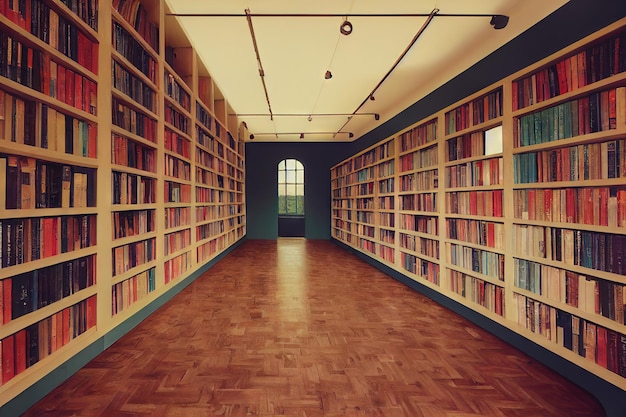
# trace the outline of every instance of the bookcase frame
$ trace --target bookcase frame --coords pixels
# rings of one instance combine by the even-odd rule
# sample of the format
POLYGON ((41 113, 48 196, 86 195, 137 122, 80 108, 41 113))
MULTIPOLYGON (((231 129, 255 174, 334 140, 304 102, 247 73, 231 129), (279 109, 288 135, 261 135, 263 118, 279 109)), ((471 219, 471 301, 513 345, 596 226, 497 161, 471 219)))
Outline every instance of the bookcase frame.
MULTIPOLYGON (((68 21, 89 41, 96 44, 97 67, 89 70, 25 29, 33 16, 28 12, 28 21, 21 22, 8 11, 0 8, 0 30, 97 85, 94 112, 71 105, 5 77, 0 77, 0 91, 34 102, 37 108, 33 123, 38 146, 25 145, 23 138, 14 142, 0 135, 0 181, 1 193, 0 226, 6 226, 11 220, 95 216, 95 244, 37 259, 0 267, 0 286, 19 275, 89 257, 95 259, 92 266, 93 283, 14 319, 0 322, 0 350, 15 341, 15 335, 53 316, 62 324, 61 312, 80 305, 82 333, 62 345, 60 341, 53 352, 9 376, 0 373, 0 409, 38 383, 65 363, 103 340, 118 337, 157 302, 176 292, 209 264, 246 236, 245 177, 244 145, 238 134, 248 132, 241 128, 228 102, 214 82, 174 17, 168 15, 165 0, 118 0, 97 6, 97 20, 92 28, 61 0, 42 0, 48 7, 68 21), (5 209, 6 175, 8 155, 70 166, 89 173, 88 195, 96 204, 84 207, 5 209), (57 151, 41 147, 42 104, 67 116, 93 125, 98 131, 89 156, 65 153, 60 146, 57 151), (211 205, 196 200, 197 139, 194 132, 197 123, 196 102, 213 121, 212 129, 206 131, 223 147, 220 155, 217 150, 204 149, 222 165, 223 186, 205 185, 206 190, 222 194, 223 202, 211 205), (115 203, 112 190, 122 176, 127 182, 130 177, 142 177, 154 183, 154 197, 149 201, 115 203), (125 41, 135 44, 154 59, 153 75, 136 67, 129 58, 114 49, 114 25, 119 25, 128 35, 125 41), (116 101, 133 111, 133 122, 142 115, 155 121, 149 137, 130 130, 111 124, 116 101), (134 247, 148 240, 154 243, 154 258, 114 274, 114 252, 126 250, 124 263, 134 247), (188 196, 181 202, 167 202, 164 189, 167 180, 188 187, 188 196), (188 141, 186 154, 164 147, 166 128, 188 141), (188 129, 185 133, 164 120, 166 106, 170 106, 187 119, 188 129), (209 222, 220 223, 222 231, 203 239, 196 238, 196 227, 209 222), (178 93, 168 94, 167 74, 187 96, 188 106, 182 106, 178 93), (215 207, 201 220, 196 219, 196 208, 215 207), (171 233, 176 247, 165 254, 165 241, 171 233), (118 80, 120 88, 113 87, 113 65, 121 69, 118 80), (145 106, 145 88, 153 91, 152 106, 145 106), (174 263, 174 273, 165 279, 168 262, 174 263), (171 63, 166 61, 171 46, 177 59, 171 63), (166 212, 171 222, 176 216, 176 224, 165 225, 166 212), (203 244, 212 247, 201 254, 199 249, 203 244), (170 161, 176 169, 167 171, 165 165, 170 161), (117 230, 122 235, 114 239, 113 230, 117 230), (115 216, 127 219, 122 225, 115 216), (128 153, 129 149, 140 150, 137 154, 128 153), (137 165, 137 158, 142 158, 142 165, 137 165), (150 216, 151 226, 144 224, 150 216)), ((27 346, 11 350, 19 359, 2 356, 3 360, 21 361, 27 346)), ((4 302, 12 303, 12 297, 0 297, 0 318, 7 307, 4 302)))
MULTIPOLYGON (((626 362, 621 358, 613 358, 619 369, 608 370, 607 357, 597 357, 626 352, 626 325, 596 312, 589 312, 568 303, 517 286, 522 275, 516 262, 520 259, 534 262, 547 271, 551 268, 571 272, 582 282, 586 276, 605 281, 604 288, 609 287, 615 303, 626 282, 624 274, 519 253, 515 232, 517 227, 545 227, 553 229, 570 229, 579 234, 595 232, 600 240, 617 236, 615 242, 625 242, 626 227, 533 220, 518 217, 513 202, 521 199, 515 192, 532 189, 593 189, 607 188, 609 196, 626 186, 626 177, 588 179, 581 181, 515 183, 514 177, 522 175, 517 160, 520 154, 624 140, 626 130, 626 103, 624 92, 626 85, 626 65, 622 62, 622 72, 595 79, 585 85, 565 84, 562 93, 525 107, 513 108, 513 92, 519 90, 518 83, 548 68, 556 68, 563 61, 570 63, 560 71, 574 67, 571 57, 621 33, 620 41, 626 40, 626 19, 622 19, 589 36, 429 116, 331 167, 331 237, 381 264, 498 324, 557 355, 622 390, 626 390, 626 362), (395 215, 395 242, 392 246, 377 237, 369 239, 377 250, 371 251, 363 250, 358 243, 359 235, 355 228, 354 207, 354 161, 384 143, 396 139, 394 210, 374 208, 375 227, 380 227, 378 220, 380 214, 395 215), (545 143, 516 146, 515 136, 520 132, 520 121, 525 116, 609 89, 615 89, 614 111, 616 120, 614 128, 586 133, 545 143), (503 128, 502 154, 475 155, 451 162, 448 157, 448 144, 456 137, 466 133, 481 132, 499 125, 503 128), (455 132, 446 131, 447 114, 497 89, 501 91, 502 101, 501 115, 475 125, 470 124, 455 132), (446 207, 446 200, 453 192, 494 191, 502 192, 502 215, 497 217, 451 213, 446 207), (472 250, 486 251, 499 255, 504 261, 502 279, 452 264, 450 245, 461 245, 472 250), (501 178, 497 184, 487 185, 467 184, 451 188, 450 167, 495 159, 503 160, 498 165, 501 178), (451 220, 461 220, 465 226, 460 231, 469 236, 471 221, 498 224, 500 248, 495 248, 460 238, 450 239, 447 228, 451 220), (430 120, 437 120, 437 138, 432 142, 401 151, 399 141, 404 133, 423 126, 430 120), (402 172, 402 156, 431 146, 438 148, 438 161, 434 166, 402 172), (591 353, 586 358, 563 345, 569 336, 565 319, 573 316, 586 324, 580 327, 583 333, 590 329, 588 338, 577 342, 591 353), (434 283, 422 274, 406 271, 401 258, 403 252, 436 265, 440 272, 439 283, 434 283), (402 196, 421 193, 432 193, 438 201, 437 209, 432 213, 402 209, 402 196), (423 191, 401 192, 403 174, 424 172, 435 169, 438 174, 436 189, 432 183, 422 183, 423 191), (399 237, 404 234, 426 239, 439 246, 439 257, 432 257, 404 248, 399 237), (438 224, 438 233, 408 232, 402 227, 404 215, 427 216, 438 224), (457 271, 471 278, 462 278, 473 285, 462 294, 451 279, 451 271, 457 271), (606 328, 609 338, 617 337, 618 349, 610 353, 605 340, 598 341, 597 328, 606 328), (395 258, 392 262, 380 256, 377 248, 383 245, 393 247, 395 258), (515 304, 520 297, 534 300, 527 304, 530 311, 515 304), (486 291, 497 288, 499 296, 486 296, 486 291), (534 332, 526 328, 531 321, 538 326, 534 332), (503 305, 496 310, 494 302, 500 297, 503 305)), ((583 299, 582 293, 569 288, 561 277, 556 291, 573 291, 569 296, 583 299)), ((526 83, 524 91, 536 94, 539 87, 530 88, 526 83)), ((606 157, 594 154, 598 161, 607 161, 606 157)), ((375 158, 369 163, 375 167, 379 161, 375 158)), ((607 144, 601 149, 593 152, 606 152, 607 144)), ((621 60, 626 59, 622 45, 621 60)), ((613 313, 622 317, 624 312, 613 313)), ((588 336, 581 333, 580 340, 588 336)))

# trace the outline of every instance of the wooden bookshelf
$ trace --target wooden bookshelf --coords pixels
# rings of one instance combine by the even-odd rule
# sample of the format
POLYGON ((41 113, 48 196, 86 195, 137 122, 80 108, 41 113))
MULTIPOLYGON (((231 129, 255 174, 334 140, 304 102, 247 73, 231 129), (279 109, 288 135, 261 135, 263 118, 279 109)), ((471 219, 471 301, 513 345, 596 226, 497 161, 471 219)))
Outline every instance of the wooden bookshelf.
POLYGON ((626 274, 626 104, 626 19, 622 20, 454 104, 355 155, 331 168, 332 237, 513 331, 620 388, 626 387, 626 321, 624 317, 626 274), (376 204, 366 212, 374 220, 374 235, 360 235, 370 224, 359 219, 360 201, 372 195, 376 204), (381 169, 394 161, 396 171, 381 177, 365 175, 361 162, 365 154, 373 156, 370 165, 381 169), (375 150, 395 140, 395 155, 389 161, 378 157, 375 150), (396 188, 392 193, 375 194, 386 189, 393 179, 396 188), (362 186, 373 181, 375 190, 368 195, 362 186), (370 247, 358 244, 364 238, 370 247))
POLYGON ((164 0, 113 1, 103 7, 95 0, 80 2, 55 0, 29 2, 30 10, 21 10, 22 1, 0 4, 0 255, 0 340, 2 363, 0 379, 0 408, 53 371, 127 322, 133 323, 133 317, 245 236, 244 153, 234 112, 221 92, 215 97, 213 80, 197 57, 176 20, 168 16, 164 0), (199 148, 215 158, 215 168, 206 170, 222 177, 222 181, 197 176, 199 148), (212 191, 219 202, 206 204, 196 201, 196 186, 212 191), (214 121, 205 131, 215 142, 213 149, 194 130, 206 123, 206 117, 214 121), (196 229, 206 225, 210 232, 200 239, 196 229), (206 114, 197 111, 200 98, 210 104, 203 104, 206 114), (220 120, 215 115, 216 106, 223 114, 220 120), (50 30, 42 31, 44 19, 50 30))

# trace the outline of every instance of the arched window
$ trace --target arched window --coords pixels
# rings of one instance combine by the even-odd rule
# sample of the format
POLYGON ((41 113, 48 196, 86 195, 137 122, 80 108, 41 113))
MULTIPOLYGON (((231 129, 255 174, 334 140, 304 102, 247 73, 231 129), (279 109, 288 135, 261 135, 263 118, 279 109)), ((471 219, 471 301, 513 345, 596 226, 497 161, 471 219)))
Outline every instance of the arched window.
POLYGON ((295 159, 286 159, 279 162, 278 167, 278 215, 304 215, 304 167, 302 163, 295 159))

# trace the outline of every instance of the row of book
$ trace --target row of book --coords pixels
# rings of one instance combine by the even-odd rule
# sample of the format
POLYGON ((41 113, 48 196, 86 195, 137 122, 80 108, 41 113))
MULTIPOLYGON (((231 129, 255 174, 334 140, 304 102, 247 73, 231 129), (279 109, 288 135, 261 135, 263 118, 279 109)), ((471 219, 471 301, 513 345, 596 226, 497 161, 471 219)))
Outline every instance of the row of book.
POLYGON ((593 92, 587 96, 572 100, 515 118, 514 129, 514 144, 515 148, 556 141, 596 132, 605 131, 616 128, 617 106, 618 99, 623 104, 626 100, 626 88, 613 89, 597 92, 593 92))
POLYGON ((113 132, 112 136, 111 163, 154 173, 156 172, 156 149, 114 133, 113 132))
POLYGON ((523 327, 575 353, 604 368, 626 378, 626 335, 622 334, 541 302, 515 293, 513 299, 516 316, 513 320, 523 327))
POLYGON ((165 202, 170 203, 191 203, 191 184, 182 184, 177 182, 169 181, 165 181, 164 186, 164 198, 165 202))
POLYGON ((196 222, 200 222, 218 219, 223 217, 228 214, 228 215, 232 215, 239 214, 241 209, 241 205, 229 205, 227 206, 219 205, 217 206, 204 206, 196 207, 195 211, 196 215, 196 222))
POLYGON ((378 253, 379 257, 386 261, 390 263, 395 263, 395 249, 391 247, 384 245, 380 244, 379 246, 378 244, 378 253))
POLYGON ((196 202, 201 203, 224 203, 229 201, 232 202, 234 201, 234 197, 233 193, 228 193, 223 190, 212 189, 210 188, 196 187, 196 202))
POLYGON ((392 228, 395 226, 395 213, 379 213, 379 226, 383 227, 392 228))
POLYGON ((445 113, 444 117, 445 121, 445 134, 448 135, 468 128, 502 116, 503 105, 502 102, 502 88, 498 89, 483 96, 461 105, 445 113))
POLYGON ((377 171, 378 178, 382 178, 392 176, 396 170, 394 169, 395 165, 394 161, 393 159, 386 162, 381 163, 378 167, 378 173, 377 171))
POLYGON ((504 281, 504 255, 476 248, 455 244, 453 243, 449 245, 449 260, 451 264, 475 272, 498 279, 500 281, 504 281))
POLYGON ((175 177, 187 181, 191 180, 191 167, 189 163, 169 154, 165 154, 164 159, 164 172, 166 176, 175 177))
POLYGON ((4 268, 54 256, 95 245, 96 241, 96 215, 80 215, 78 216, 70 216, 0 219, 0 267, 4 268))
POLYGON ((404 230, 425 233, 430 235, 437 236, 438 232, 439 223, 437 217, 423 216, 411 214, 401 214, 400 216, 399 227, 404 230))
POLYGON ((380 145, 376 148, 376 156, 378 161, 389 158, 393 157, 395 154, 395 140, 393 139, 385 142, 380 145))
POLYGON ((88 24, 90 27, 96 31, 98 30, 98 0, 60 0, 62 3, 84 22, 88 24))
POLYGON ((96 260, 95 255, 91 255, 12 276, 1 280, 2 320, 4 324, 58 301, 88 287, 94 285, 96 278, 96 260))
POLYGON ((195 179, 196 183, 198 183, 216 188, 224 188, 224 176, 211 171, 208 171, 200 167, 196 167, 196 172, 195 179))
POLYGON ((112 86, 119 91, 125 94, 131 98, 137 103, 154 113, 156 112, 156 93, 153 88, 145 83, 139 78, 126 69, 124 66, 113 59, 112 62, 112 86))
POLYGON ((69 342, 90 329, 96 326, 97 305, 96 296, 92 296, 76 304, 66 308, 5 338, 0 341, 2 360, 1 383, 6 384, 14 377, 69 343, 69 342))
POLYGON ((120 211, 113 212, 111 215, 112 221, 112 238, 117 239, 141 235, 155 231, 156 215, 154 209, 148 209, 146 210, 120 211))
POLYGON ((626 227, 626 187, 592 187, 545 189, 524 189, 514 190, 514 216, 518 219, 581 224, 615 227, 626 227))
POLYGON ((438 211, 437 204, 437 193, 420 193, 422 194, 406 195, 400 195, 400 210, 405 211, 411 211, 434 212, 438 211))
POLYGON ((376 149, 372 149, 360 155, 358 155, 353 158, 353 162, 354 170, 358 170, 371 165, 377 161, 376 156, 376 149))
MULTIPOLYGON (((191 208, 187 207, 170 207, 164 209, 165 221, 165 229, 184 226, 191 224, 191 208)), ((204 212, 208 212, 207 207, 200 207, 196 209, 196 219, 198 222, 206 219, 203 217, 197 217, 204 212)), ((222 207, 218 206, 220 214, 222 213, 222 207)))
POLYGON ((466 242, 498 249, 504 249, 504 224, 479 220, 455 218, 446 218, 446 235, 449 239, 460 240, 466 242))
POLYGON ((168 260, 164 263, 164 283, 167 284, 173 280, 181 276, 187 272, 191 268, 192 260, 190 252, 185 252, 172 258, 168 260))
POLYGON ((218 220, 213 222, 201 225, 196 227, 196 237, 197 241, 203 240, 214 237, 221 234, 225 231, 225 225, 223 220, 218 220))
POLYGON ((157 143, 157 121, 146 115, 128 106, 117 98, 112 98, 112 121, 113 125, 117 126, 129 132, 139 136, 151 142, 157 143))
POLYGON ((95 173, 93 169, 48 162, 32 158, 13 155, 0 154, 0 173, 4 173, 0 180, 0 189, 6 190, 4 208, 11 209, 89 207, 95 206, 95 173))
POLYGON ((400 151, 405 152, 434 141, 437 139, 437 119, 434 119, 415 127, 410 130, 399 135, 400 145, 400 151))
POLYGON ((504 315, 504 288, 502 287, 469 275, 459 271, 449 270, 449 289, 474 303, 485 307, 487 310, 502 316, 504 315))
POLYGON ((446 141, 447 145, 447 161, 454 161, 468 158, 477 157, 485 155, 485 133, 481 131, 466 133, 460 136, 451 138, 446 141))
POLYGON ((140 35, 158 54, 159 50, 159 30, 158 25, 150 21, 148 17, 148 10, 142 5, 140 0, 112 0, 112 6, 140 35))
POLYGON ((191 96, 187 91, 176 79, 170 72, 166 70, 165 73, 165 93, 179 104, 185 109, 189 112, 191 111, 191 96))
POLYGON ((596 270, 622 275, 626 274, 626 235, 603 233, 568 229, 546 226, 514 225, 513 230, 515 241, 515 252, 521 256, 527 256, 536 257, 563 262, 569 265, 575 265, 596 270))
POLYGON ((122 172, 112 171, 112 184, 111 195, 113 204, 151 204, 156 202, 156 180, 155 178, 122 172))
POLYGON ((97 102, 97 85, 93 80, 55 61, 46 53, 28 46, 0 29, 0 76, 47 95, 75 108, 95 115, 97 102))
POLYGON ((514 171, 514 180, 515 184, 542 182, 573 181, 620 178, 626 177, 626 139, 619 139, 604 142, 584 144, 542 151, 517 154, 513 155, 514 171))
POLYGON ((377 243, 371 240, 367 239, 359 238, 358 241, 357 245, 361 250, 370 252, 370 253, 375 255, 376 253, 376 249, 377 243))
POLYGON ((593 83, 620 73, 626 71, 626 32, 622 31, 604 39, 572 55, 567 56, 518 80, 514 80, 512 84, 512 98, 513 110, 517 110, 578 89, 593 83))
POLYGON ((164 121, 182 132, 186 134, 190 134, 190 120, 188 116, 184 114, 177 110, 175 106, 169 103, 166 103, 164 111, 164 121))
POLYGON ((495 217, 503 217, 503 190, 492 190, 489 191, 446 192, 446 200, 446 213, 495 217))
MULTIPOLYGON (((196 117, 197 123, 201 124, 205 128, 210 132, 213 133, 213 124, 214 120, 212 115, 198 102, 196 104, 196 117)), ((212 135, 208 137, 213 137, 212 135)))
MULTIPOLYGON (((164 245, 164 251, 165 255, 168 255, 183 249, 191 244, 191 229, 184 229, 179 231, 165 234, 163 239, 164 245)), ((203 227, 209 225, 204 225, 203 227)), ((196 228, 199 229, 200 227, 196 228)))
POLYGON ((122 274, 131 269, 152 261, 156 258, 156 241, 154 237, 146 240, 139 241, 116 247, 112 249, 112 256, 113 276, 117 276, 122 274))
POLYGON ((515 276, 514 281, 515 286, 542 296, 547 299, 570 305, 590 314, 597 314, 615 321, 621 324, 626 324, 624 311, 626 303, 626 298, 625 284, 601 279, 591 276, 527 260, 514 258, 514 265, 515 276))
POLYGON ((439 264, 425 260, 411 254, 401 252, 401 264, 403 269, 416 275, 436 285, 440 285, 440 268, 439 264))
POLYGON ((434 190, 438 189, 438 169, 432 169, 434 170, 421 171, 406 175, 402 175, 400 178, 400 190, 403 192, 417 191, 434 190))
POLYGON ((431 146, 400 156, 400 172, 405 172, 417 169, 432 167, 436 168, 438 161, 438 149, 436 144, 431 146))
POLYGON ((449 166, 445 168, 446 187, 450 188, 479 186, 498 185, 503 183, 503 158, 490 158, 492 159, 479 160, 457 165, 449 166))
POLYGON ((145 297, 156 289, 156 280, 155 267, 151 268, 112 286, 112 305, 111 314, 114 316, 119 313, 128 308, 133 304, 145 297))
POLYGON ((196 163, 221 174, 226 174, 226 164, 224 160, 220 159, 215 155, 198 148, 195 153, 196 155, 196 163))
POLYGON ((378 209, 387 210, 392 210, 394 209, 395 201, 395 197, 393 196, 379 196, 378 199, 378 209))
MULTIPOLYGON (((373 212, 371 211, 357 211, 356 214, 356 221, 362 223, 370 224, 373 225, 374 223, 375 217, 373 212)), ((373 231, 373 227, 371 237, 373 237, 374 236, 373 231)))
POLYGON ((401 248, 430 257, 435 259, 439 259, 440 254, 439 241, 423 237, 416 236, 404 233, 399 233, 399 243, 401 248))
POLYGON ((189 139, 165 127, 164 144, 165 149, 175 153, 187 159, 191 158, 190 157, 191 143, 189 139))
POLYGON ((381 194, 386 194, 393 193, 394 191, 394 178, 387 178, 389 179, 382 180, 378 182, 378 193, 381 194))
POLYGON ((113 46, 115 50, 123 56, 137 69, 152 81, 153 85, 157 85, 158 67, 156 59, 143 48, 142 44, 133 37, 123 26, 116 22, 113 22, 113 46))
POLYGON ((98 44, 87 37, 72 21, 48 6, 48 4, 40 0, 25 0, 21 1, 13 1, 0 5, 0 14, 4 15, 19 26, 87 69, 92 72, 97 74, 98 60, 98 44))

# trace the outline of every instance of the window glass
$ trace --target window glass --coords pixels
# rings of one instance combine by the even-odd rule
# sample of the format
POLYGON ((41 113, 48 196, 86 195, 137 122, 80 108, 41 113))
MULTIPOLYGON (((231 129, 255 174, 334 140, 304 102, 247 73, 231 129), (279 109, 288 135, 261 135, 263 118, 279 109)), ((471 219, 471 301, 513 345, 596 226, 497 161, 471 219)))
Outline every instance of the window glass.
POLYGON ((304 167, 302 163, 295 159, 287 159, 279 162, 278 167, 278 212, 282 215, 304 215, 304 167))

